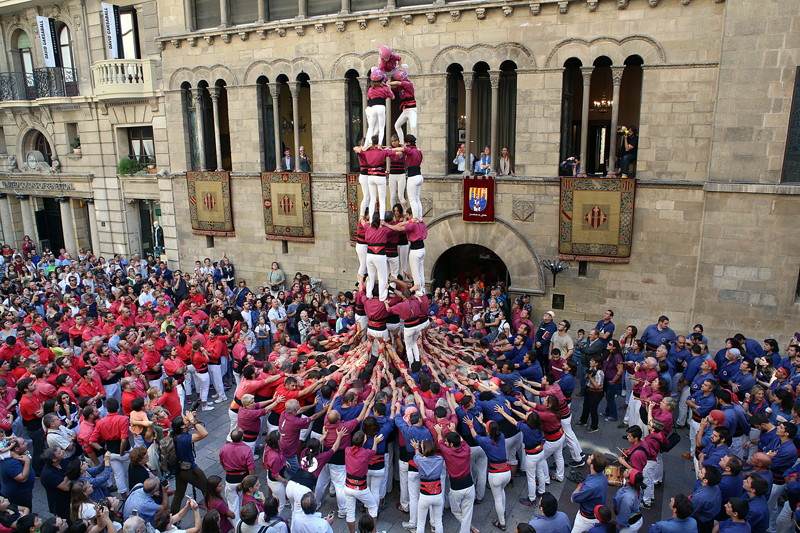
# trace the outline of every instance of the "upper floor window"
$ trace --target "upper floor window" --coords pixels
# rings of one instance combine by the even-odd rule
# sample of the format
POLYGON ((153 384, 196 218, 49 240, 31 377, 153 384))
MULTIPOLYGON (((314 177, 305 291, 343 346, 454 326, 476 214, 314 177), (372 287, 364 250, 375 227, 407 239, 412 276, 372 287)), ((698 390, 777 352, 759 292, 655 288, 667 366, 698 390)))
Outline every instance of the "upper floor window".
POLYGON ((797 67, 796 76, 794 87, 792 108, 789 120, 789 129, 787 137, 782 177, 782 183, 800 183, 800 101, 797 100, 800 93, 800 67, 797 67))
POLYGON ((149 164, 155 164, 155 157, 153 131, 153 127, 135 127, 133 128, 128 128, 129 148, 129 158, 138 160, 140 163, 149 164))
POLYGON ((62 25, 58 32, 58 45, 59 45, 62 67, 69 69, 74 68, 74 64, 72 52, 70 33, 68 26, 62 25))
POLYGON ((122 45, 123 57, 126 59, 141 59, 138 30, 137 13, 135 9, 131 7, 120 8, 120 29, 122 37, 122 45))

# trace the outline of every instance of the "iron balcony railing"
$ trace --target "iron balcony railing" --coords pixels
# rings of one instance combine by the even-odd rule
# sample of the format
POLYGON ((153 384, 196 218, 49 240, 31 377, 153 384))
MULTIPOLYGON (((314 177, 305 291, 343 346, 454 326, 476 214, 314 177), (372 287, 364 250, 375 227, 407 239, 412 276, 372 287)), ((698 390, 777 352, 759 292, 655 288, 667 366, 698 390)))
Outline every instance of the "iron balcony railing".
POLYGON ((68 97, 79 96, 77 73, 75 69, 60 67, 35 68, 32 73, 0 73, 0 101, 33 100, 39 98, 68 97))

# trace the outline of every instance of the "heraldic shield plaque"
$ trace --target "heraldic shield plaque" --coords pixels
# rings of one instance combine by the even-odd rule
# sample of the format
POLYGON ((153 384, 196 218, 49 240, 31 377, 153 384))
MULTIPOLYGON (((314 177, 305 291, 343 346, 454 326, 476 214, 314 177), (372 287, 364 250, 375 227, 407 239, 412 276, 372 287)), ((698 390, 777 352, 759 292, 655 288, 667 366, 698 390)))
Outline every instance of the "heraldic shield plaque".
POLYGON ((235 236, 232 213, 230 178, 229 172, 213 172, 199 171, 197 172, 187 172, 187 184, 192 232, 196 234, 218 236, 235 236))
POLYGON ((285 173, 277 173, 263 172, 261 176, 262 180, 262 198, 264 209, 266 240, 284 240, 298 242, 314 242, 312 207, 310 173, 295 172, 285 173))

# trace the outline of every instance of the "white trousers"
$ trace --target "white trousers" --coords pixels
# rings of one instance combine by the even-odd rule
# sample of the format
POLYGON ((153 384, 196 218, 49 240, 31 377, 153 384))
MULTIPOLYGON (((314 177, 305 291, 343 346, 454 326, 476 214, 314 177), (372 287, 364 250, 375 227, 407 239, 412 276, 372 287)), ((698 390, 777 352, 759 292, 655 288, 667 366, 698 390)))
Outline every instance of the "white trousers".
POLYGON ((580 461, 582 456, 582 451, 579 443, 571 424, 572 414, 570 414, 568 418, 562 419, 562 426, 565 436, 565 444, 568 448, 573 461, 580 461))
POLYGON ((286 503, 286 484, 278 481, 271 481, 267 475, 267 483, 272 493, 272 496, 277 499, 278 503, 278 515, 282 512, 285 507, 286 503))
POLYGON ((395 123, 395 130, 401 146, 404 146, 404 133, 402 129, 402 126, 407 123, 408 125, 408 133, 417 137, 417 108, 406 108, 401 113, 395 123))
POLYGON ((475 483, 475 499, 482 501, 485 495, 487 475, 488 461, 486 454, 480 446, 473 447, 470 447, 471 474, 475 483))
POLYGON ((377 518, 378 504, 369 489, 355 489, 345 486, 344 493, 346 500, 346 521, 349 523, 355 523, 356 509, 356 500, 361 501, 365 506, 367 511, 372 518, 377 518))
POLYGON ((412 276, 414 284, 419 286, 420 288, 416 293, 417 296, 423 296, 425 292, 424 284, 425 285, 424 265, 425 255, 425 247, 422 248, 409 250, 409 274, 412 276))
POLYGON ((473 485, 465 489, 457 490, 450 490, 449 496, 452 513, 460 523, 459 533, 470 533, 472 520, 475 496, 475 486, 473 485))
POLYGON ((505 446, 506 450, 507 458, 509 465, 514 466, 518 465, 517 452, 521 445, 522 441, 522 434, 523 433, 519 432, 514 436, 505 439, 505 446))
POLYGON ((534 501, 537 495, 545 492, 546 485, 547 463, 542 460, 544 457, 544 451, 534 454, 526 454, 525 456, 527 485, 528 489, 528 499, 534 501))
POLYGON ((416 528, 416 533, 425 533, 425 527, 428 513, 430 510, 432 530, 438 531, 443 531, 442 527, 442 523, 444 507, 444 493, 436 495, 419 494, 419 498, 416 528))
POLYGON ((385 255, 371 254, 367 254, 367 265, 368 277, 366 288, 366 293, 369 298, 373 293, 373 287, 377 281, 379 290, 379 299, 386 302, 388 295, 388 290, 387 286, 388 280, 388 267, 385 255))
POLYGON ((399 255, 394 257, 387 257, 387 268, 389 277, 397 278, 400 273, 400 262, 399 255))
POLYGON ((587 531, 591 529, 595 525, 600 522, 596 519, 590 520, 586 518, 578 511, 576 514, 573 527, 571 533, 582 533, 587 531))
POLYGON ((294 516, 302 512, 301 501, 303 496, 311 491, 309 488, 296 482, 289 480, 286 486, 286 495, 290 503, 292 514, 292 522, 294 522, 294 516))
POLYGON ((643 435, 645 432, 645 428, 640 415, 640 409, 642 405, 641 400, 632 396, 627 409, 625 417, 625 421, 628 425, 629 428, 637 424, 642 429, 643 435))
POLYGON ((382 146, 384 137, 386 120, 386 110, 385 105, 371 105, 366 108, 366 115, 368 127, 365 139, 364 146, 368 146, 371 142, 372 136, 379 135, 378 144, 382 146))
POLYGON ((408 510, 409 508, 409 500, 408 479, 409 467, 408 462, 398 460, 398 470, 400 489, 400 504, 402 508, 408 510))
POLYGON ((128 491, 127 479, 129 466, 130 464, 129 453, 122 455, 112 453, 110 456, 110 462, 116 485, 119 493, 127 493, 128 491))
POLYGON ((693 457, 695 457, 696 441, 696 436, 699 431, 700 423, 690 419, 689 438, 689 454, 693 457))
POLYGON ((408 270, 408 265, 409 245, 398 245, 398 253, 400 260, 400 271, 405 277, 408 270))
POLYGON ((237 428, 238 424, 238 411, 234 411, 229 408, 228 413, 229 413, 230 431, 229 429, 228 440, 231 433, 237 428))
POLYGON ((422 324, 411 327, 404 327, 403 332, 409 366, 413 361, 420 361, 420 356, 418 342, 421 332, 422 324))
POLYGON ((748 440, 749 434, 745 434, 737 437, 732 437, 731 441, 730 452, 731 454, 736 455, 739 459, 743 459, 744 455, 744 443, 748 440))
POLYGON ((359 263, 358 274, 361 276, 366 276, 367 272, 366 260, 367 252, 367 245, 356 243, 355 248, 359 263))
POLYGON ((687 384, 683 389, 680 395, 678 402, 678 411, 679 413, 676 422, 677 425, 682 426, 686 424, 687 418, 689 415, 689 410, 686 404, 686 400, 688 399, 691 386, 687 384))
POLYGON ((359 182, 362 192, 362 200, 360 206, 358 215, 359 217, 363 216, 365 212, 368 208, 370 204, 369 175, 365 174, 359 174, 359 182))
POLYGON ((634 533, 638 532, 641 528, 643 524, 644 520, 640 519, 634 524, 633 524, 626 528, 620 528, 619 532, 622 533, 634 533))
POLYGON ((493 495, 497 517, 501 525, 505 525, 505 512, 506 502, 505 487, 511 480, 511 472, 509 471, 499 473, 488 473, 488 482, 493 495))
POLYGON ((792 533, 795 531, 794 518, 794 514, 788 501, 785 502, 776 519, 776 533, 792 533))
POLYGON ((197 383, 196 382, 197 388, 200 398, 203 403, 207 402, 210 382, 210 376, 209 371, 205 373, 196 373, 197 383))
POLYGON ((416 527, 418 519, 418 511, 420 492, 420 481, 419 472, 409 470, 408 473, 409 508, 409 521, 412 526, 416 527))
POLYGON ((651 503, 654 499, 654 495, 657 469, 657 462, 653 460, 648 460, 643 470, 644 482, 646 486, 643 496, 643 501, 647 504, 651 503))
POLYGON ((423 176, 420 174, 415 176, 409 176, 407 179, 407 190, 409 206, 411 207, 413 216, 422 219, 423 213, 420 197, 422 185, 424 180, 423 176))
POLYGON ((386 472, 383 478, 383 483, 381 487, 381 499, 385 498, 387 492, 392 492, 393 479, 395 467, 395 447, 390 445, 386 447, 385 460, 385 468, 386 472))
POLYGON ((376 502, 380 502, 383 496, 381 492, 383 487, 385 486, 386 468, 385 467, 379 470, 368 470, 367 475, 367 485, 376 502))
POLYGON ((222 364, 218 365, 208 364, 209 374, 217 395, 221 398, 226 398, 225 391, 223 384, 222 375, 222 364))
POLYGON ((369 210, 369 219, 371 221, 376 208, 376 201, 378 205, 378 212, 382 219, 386 211, 386 193, 387 185, 385 176, 376 176, 370 175, 368 178, 368 184, 370 193, 369 210))
POLYGON ((784 484, 782 485, 773 485, 771 493, 768 499, 768 507, 770 518, 768 532, 775 533, 777 529, 778 509, 778 501, 786 490, 787 486, 784 484))
MULTIPOLYGON (((406 185, 406 176, 404 172, 403 174, 389 174, 389 184, 390 206, 394 206, 397 202, 403 205, 406 205, 405 191, 406 185)), ((402 134, 398 129, 398 136, 402 134)), ((401 145, 402 147, 402 140, 401 145)))
POLYGON ((117 399, 118 402, 121 401, 121 390, 119 382, 107 385, 102 385, 105 392, 107 399, 113 398, 117 399))
POLYGON ((541 460, 546 465, 546 461, 548 457, 553 456, 556 464, 556 471, 555 476, 558 481, 564 481, 564 466, 563 449, 565 441, 565 436, 562 435, 557 441, 549 441, 545 440, 544 445, 543 456, 541 460))
POLYGON ((329 463, 324 468, 318 479, 317 485, 315 491, 319 501, 320 501, 329 482, 333 484, 336 492, 336 497, 339 516, 345 516, 346 510, 345 486, 346 472, 345 465, 333 465, 329 463))
POLYGON ((235 528, 239 521, 239 513, 241 505, 241 498, 236 489, 238 484, 233 484, 225 481, 225 491, 224 496, 229 510, 234 512, 235 516, 232 522, 235 528))

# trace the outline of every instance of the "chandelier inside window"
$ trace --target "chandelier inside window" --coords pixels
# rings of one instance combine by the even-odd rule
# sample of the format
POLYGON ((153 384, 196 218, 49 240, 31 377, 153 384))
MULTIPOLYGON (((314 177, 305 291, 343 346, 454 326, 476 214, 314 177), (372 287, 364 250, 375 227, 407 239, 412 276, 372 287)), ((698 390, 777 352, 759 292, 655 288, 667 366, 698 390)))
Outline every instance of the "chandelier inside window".
POLYGON ((606 113, 612 108, 613 102, 607 99, 605 93, 605 88, 607 84, 607 79, 608 69, 604 69, 603 84, 603 90, 601 100, 597 100, 593 101, 592 110, 602 114, 606 113))

